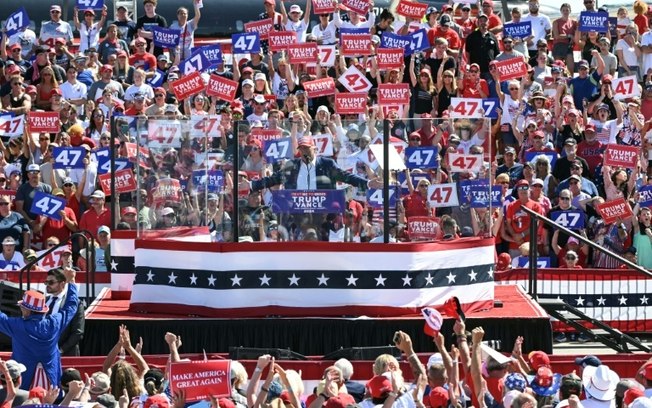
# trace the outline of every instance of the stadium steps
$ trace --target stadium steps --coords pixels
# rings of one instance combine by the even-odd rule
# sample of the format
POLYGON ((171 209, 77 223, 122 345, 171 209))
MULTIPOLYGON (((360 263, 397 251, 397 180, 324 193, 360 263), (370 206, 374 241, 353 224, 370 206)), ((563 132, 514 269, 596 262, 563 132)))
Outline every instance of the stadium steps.
POLYGON ((583 312, 559 299, 548 299, 540 298, 538 301, 539 305, 551 316, 555 318, 589 337, 592 341, 599 342, 612 349, 620 353, 632 353, 631 347, 644 352, 650 352, 651 350, 648 346, 644 345, 641 341, 610 327, 599 320, 594 319, 583 313, 583 312), (587 328, 586 326, 596 327, 593 329, 587 328))

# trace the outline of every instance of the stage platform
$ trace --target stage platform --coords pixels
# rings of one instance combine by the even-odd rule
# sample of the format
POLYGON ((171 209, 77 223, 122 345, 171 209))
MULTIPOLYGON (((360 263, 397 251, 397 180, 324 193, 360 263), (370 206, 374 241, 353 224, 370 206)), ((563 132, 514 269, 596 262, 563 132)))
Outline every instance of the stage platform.
MULTIPOLYGON (((127 324, 134 342, 142 336, 146 354, 166 354, 168 350, 163 338, 168 330, 182 336, 184 353, 227 353, 230 347, 284 348, 306 356, 325 355, 341 348, 383 346, 390 345, 395 330, 403 330, 412 336, 416 352, 430 353, 434 348, 432 341, 423 331, 424 320, 419 316, 392 318, 345 317, 339 318, 280 318, 276 317, 232 319, 198 318, 193 316, 145 314, 129 312, 129 300, 113 300, 109 289, 104 289, 98 298, 87 310, 85 335, 81 347, 82 355, 106 355, 117 341, 119 324, 127 324)), ((467 315, 467 329, 482 325, 486 333, 485 340, 501 340, 501 351, 509 352, 517 335, 525 336, 524 349, 552 352, 552 334, 550 320, 546 312, 517 285, 495 285, 495 307, 489 310, 474 312, 467 315)), ((446 318, 441 332, 452 333, 453 320, 446 318)))

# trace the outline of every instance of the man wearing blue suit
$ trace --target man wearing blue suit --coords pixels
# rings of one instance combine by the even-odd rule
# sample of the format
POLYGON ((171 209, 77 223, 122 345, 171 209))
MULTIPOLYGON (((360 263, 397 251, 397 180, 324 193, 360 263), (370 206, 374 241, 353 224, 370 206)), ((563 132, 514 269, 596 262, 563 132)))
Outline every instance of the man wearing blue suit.
POLYGON ((299 140, 298 147, 300 157, 288 161, 282 169, 267 177, 251 181, 251 190, 256 191, 282 184, 287 190, 334 190, 338 181, 352 185, 361 189, 374 188, 382 188, 382 180, 368 180, 341 169, 333 159, 324 157, 317 157, 315 153, 315 147, 311 137, 304 137, 299 140))

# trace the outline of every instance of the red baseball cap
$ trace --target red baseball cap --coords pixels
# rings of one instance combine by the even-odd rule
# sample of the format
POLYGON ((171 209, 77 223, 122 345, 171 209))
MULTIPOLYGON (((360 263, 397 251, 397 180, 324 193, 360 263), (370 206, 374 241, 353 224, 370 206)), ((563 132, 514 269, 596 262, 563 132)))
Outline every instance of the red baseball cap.
MULTIPOLYGON (((545 352, 541 351, 532 351, 528 357, 529 362, 533 369, 534 370, 538 370, 538 368, 543 366, 550 367, 550 361, 549 357, 545 352)), ((526 183, 523 185, 528 185, 526 180, 520 180, 516 186, 520 186, 522 182, 526 183)))

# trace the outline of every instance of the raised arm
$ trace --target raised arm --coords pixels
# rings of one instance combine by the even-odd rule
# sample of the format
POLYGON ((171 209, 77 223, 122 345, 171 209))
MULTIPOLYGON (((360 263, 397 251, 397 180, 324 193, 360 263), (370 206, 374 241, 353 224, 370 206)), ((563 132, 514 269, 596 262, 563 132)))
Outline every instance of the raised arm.
MULTIPOLYGON (((411 54, 413 55, 410 58, 409 71, 410 79, 412 87, 416 87, 418 83, 414 68, 415 68, 415 64, 414 60, 415 58, 415 54, 411 54)), ((437 80, 439 84, 440 79, 438 78, 437 80)), ((441 65, 443 66, 443 62, 441 65)))
POLYGON ((79 31, 81 29, 81 25, 79 20, 79 16, 78 15, 79 11, 78 7, 75 6, 74 8, 73 17, 73 22, 76 29, 77 30, 79 31))
POLYGON ((199 3, 200 0, 194 0, 194 15, 192 20, 194 24, 195 28, 198 27, 199 23, 199 21, 201 18, 201 9, 198 7, 199 3))
POLYGON ((398 341, 395 341, 395 346, 404 353, 408 362, 409 363, 414 375, 414 378, 418 378, 420 375, 426 375, 425 369, 423 365, 419 360, 418 357, 414 351, 411 338, 408 334, 401 331, 399 331, 395 334, 394 339, 398 341))

